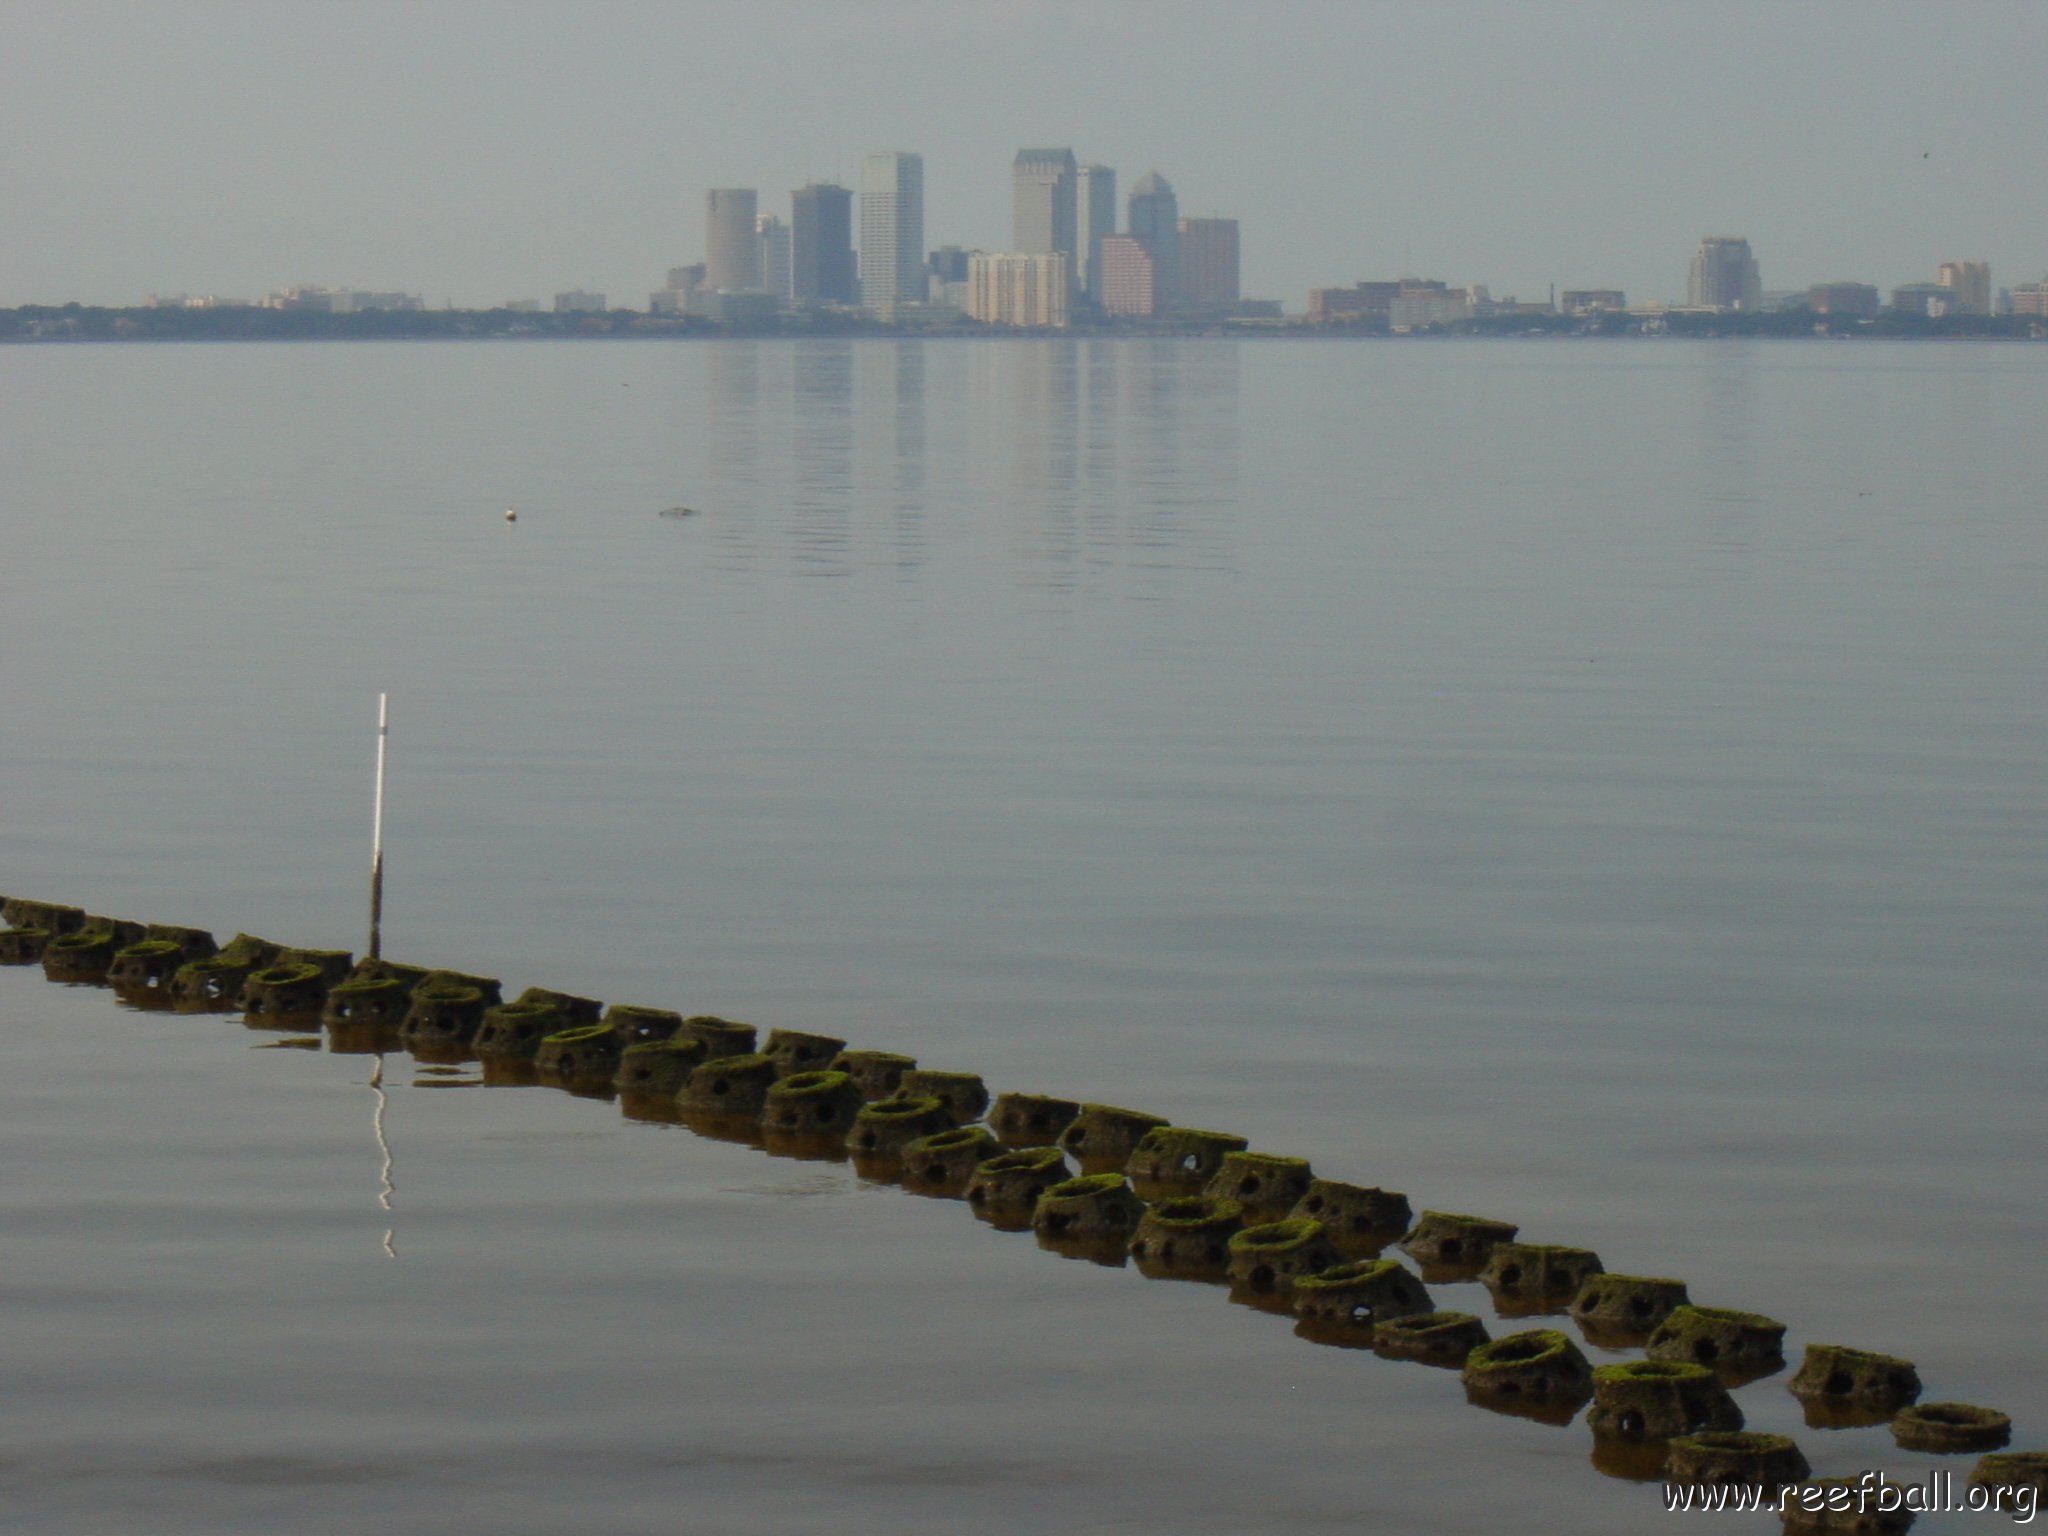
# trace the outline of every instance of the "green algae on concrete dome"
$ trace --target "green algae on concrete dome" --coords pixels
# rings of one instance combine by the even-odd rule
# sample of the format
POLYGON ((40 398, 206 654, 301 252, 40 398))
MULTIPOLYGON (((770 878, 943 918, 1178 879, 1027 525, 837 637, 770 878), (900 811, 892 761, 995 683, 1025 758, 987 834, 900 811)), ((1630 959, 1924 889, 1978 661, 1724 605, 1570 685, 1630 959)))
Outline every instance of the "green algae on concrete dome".
POLYGON ((1808 1344, 1799 1368, 1787 1384, 1788 1392, 1803 1401, 1820 1401, 1875 1410, 1895 1410, 1918 1399, 1923 1386, 1912 1361, 1840 1345, 1808 1344))
POLYGON ((776 1063, 779 1076, 827 1069, 831 1060, 846 1048, 847 1042, 841 1038, 795 1030, 777 1028, 770 1032, 759 1053, 776 1063))
POLYGON ((982 1076, 972 1073, 919 1068, 905 1072, 899 1085, 899 1097, 936 1097, 946 1106, 956 1124, 965 1125, 980 1119, 990 1102, 990 1097, 982 1076))
POLYGON ((1001 1146, 985 1126, 971 1125, 940 1131, 905 1144, 901 1151, 901 1183, 910 1192, 944 1198, 958 1198, 963 1196, 977 1166, 1001 1153, 1001 1146))
POLYGON ((1479 1277, 1504 1315, 1530 1315, 1564 1310, 1588 1278, 1604 1270, 1598 1255, 1587 1249, 1556 1245, 1504 1242, 1495 1245, 1479 1277))
POLYGON ((1073 1121, 1080 1109, 1079 1102, 1050 1096, 1005 1092, 996 1098, 988 1116, 990 1127, 1000 1142, 1012 1149, 1057 1145, 1060 1135, 1073 1121))
POLYGON ((1597 1367, 1591 1376, 1594 1401, 1586 1422, 1596 1438, 1641 1442, 1663 1442, 1680 1435, 1707 1430, 1730 1431, 1743 1428, 1744 1416, 1716 1374, 1707 1367, 1689 1362, 1637 1360, 1597 1367))
POLYGON ((1750 1431, 1706 1431, 1671 1438, 1665 1475, 1671 1484, 1716 1487, 1764 1487, 1773 1497, 1786 1486, 1809 1476, 1811 1467, 1795 1442, 1783 1435, 1750 1431))
POLYGON ((366 956, 359 959, 349 973, 348 982, 394 980, 402 982, 409 992, 435 973, 431 967, 396 962, 380 956, 366 956))
POLYGON ((849 1073, 827 1069, 796 1073, 781 1079, 767 1090, 763 1105, 762 1123, 768 1131, 793 1135, 831 1136, 839 1146, 865 1101, 849 1073))
POLYGON ((8 898, 0 907, 0 919, 12 928, 44 930, 53 935, 75 931, 85 925, 87 915, 83 908, 22 898, 8 898))
POLYGON ((1151 1278, 1220 1280, 1226 1276, 1229 1260, 1229 1240, 1244 1228, 1243 1209, 1234 1201, 1201 1195, 1170 1197, 1151 1204, 1142 1216, 1129 1249, 1141 1272, 1151 1278))
POLYGON ((711 1015, 693 1015, 684 1018, 677 1032, 703 1041, 707 1048, 707 1060, 715 1060, 725 1057, 755 1054, 756 1031, 753 1026, 711 1015))
POLYGON ((2048 1451, 2003 1451, 1984 1455, 1976 1462, 1969 1479, 1970 1486, 2014 1491, 2031 1490, 2038 1502, 2048 1502, 2048 1451))
MULTIPOLYGON (((452 976, 438 972, 419 981, 405 997, 399 1039, 409 1047, 451 1048, 469 1046, 481 1033, 494 1008, 490 995, 477 986, 465 984, 452 976)), ((528 1004, 529 1008, 545 1008, 553 1028, 561 1028, 560 1015, 546 1005, 528 1004)), ((404 982, 364 983, 368 986, 403 987, 404 982)), ((335 996, 346 990, 339 988, 330 997, 330 1007, 335 996)))
POLYGON ((2010 1443, 2011 1419, 2004 1412, 1980 1406, 1953 1402, 1918 1403, 1901 1409, 1890 1422, 1894 1441, 1901 1449, 1937 1454, 1996 1451, 2010 1443))
POLYGON ((1785 1489, 1780 1504, 1781 1530, 1791 1536, 1900 1536, 1914 1525, 1918 1513, 1907 1506, 1907 1488, 1881 1476, 1874 1485, 1861 1478, 1840 1477, 1797 1482, 1785 1489))
POLYGON ((108 984, 119 990, 128 989, 151 991, 167 987, 178 967, 187 961, 184 947, 169 938, 146 938, 117 951, 107 971, 108 984))
POLYGON ((1676 1307, 1652 1333, 1645 1347, 1648 1358, 1659 1360, 1688 1360, 1714 1368, 1727 1378, 1753 1379, 1782 1367, 1785 1325, 1760 1314, 1688 1304, 1676 1307))
POLYGON ((106 977, 116 951, 132 940, 125 939, 109 928, 89 926, 72 932, 58 934, 49 939, 43 950, 42 963, 46 976, 55 981, 99 982, 106 977))
POLYGON ((1076 1177, 1050 1186, 1042 1192, 1033 1210, 1032 1225, 1042 1238, 1086 1243, 1113 1240, 1121 1247, 1126 1246, 1146 1207, 1120 1173, 1106 1173, 1076 1177))
POLYGON ((239 933, 209 958, 187 962, 174 973, 169 987, 175 1004, 192 1009, 237 1007, 248 976, 275 963, 284 948, 276 943, 245 933, 239 933))
MULTIPOLYGON (((601 1020, 612 1028, 627 1050, 636 1044, 665 1042, 673 1039, 681 1029, 684 1020, 678 1011, 632 1004, 614 1004, 607 1007, 601 1020)), ((712 1054, 709 1042, 692 1035, 690 1040, 702 1046, 705 1060, 712 1054)))
POLYGON ((849 1127, 845 1145, 855 1155, 889 1159, 898 1158, 911 1142, 954 1127, 954 1118, 949 1108, 936 1097, 903 1094, 861 1105, 849 1127))
POLYGON ((898 1095, 905 1072, 915 1069, 916 1059, 898 1053, 876 1050, 841 1050, 829 1064, 829 1069, 845 1073, 853 1082, 865 1100, 878 1100, 898 1095))
POLYGON ((1233 1285, 1255 1294, 1288 1297, 1296 1277, 1333 1268, 1341 1259, 1320 1223, 1307 1219, 1290 1219, 1278 1222, 1247 1226, 1228 1240, 1229 1258, 1226 1273, 1233 1285))
POLYGON ((1151 1198, 1158 1193, 1201 1193, 1217 1171, 1226 1153, 1248 1149, 1248 1139, 1237 1135, 1174 1125, 1153 1127, 1144 1134, 1131 1155, 1125 1171, 1141 1194, 1151 1198))
POLYGON ((1690 1301, 1685 1281, 1669 1278, 1605 1273, 1589 1276, 1568 1308, 1591 1342, 1617 1346, 1641 1344, 1672 1311, 1690 1301))
POLYGON ((977 1216, 1004 1230, 1023 1230, 1029 1226, 1040 1194, 1074 1176, 1063 1155, 1055 1146, 1006 1151, 978 1165, 967 1186, 966 1199, 977 1216))
POLYGON ((1538 1329, 1508 1335, 1474 1347, 1462 1367, 1461 1380, 1471 1400, 1487 1405, 1511 1404, 1575 1409, 1592 1395, 1592 1366, 1570 1337, 1556 1329, 1538 1329))
POLYGON ((1323 1178, 1312 1178, 1307 1190, 1287 1215, 1321 1221, 1332 1240, 1341 1250, 1365 1249, 1374 1252, 1411 1226, 1412 1209, 1405 1194, 1323 1178))
POLYGON ((748 1053, 710 1059, 695 1069, 678 1095, 678 1104, 685 1109, 724 1115, 758 1117, 768 1089, 781 1075, 776 1062, 762 1053, 748 1053))
POLYGON ((413 987, 400 977, 368 978, 352 973, 351 978, 330 990, 323 1007, 322 1024, 328 1026, 354 1024, 398 1028, 406 1020, 411 1003, 413 987))
POLYGON ((1235 1200, 1244 1208, 1249 1225, 1280 1220, 1306 1195, 1314 1176, 1308 1159, 1273 1155, 1240 1149, 1226 1152, 1203 1192, 1212 1196, 1235 1200))
POLYGON ((528 987, 514 1000, 521 1003, 540 1004, 555 1007, 574 1026, 598 1024, 605 1008, 599 1000, 540 987, 528 987))
POLYGON ((252 972, 243 983, 241 1005, 245 1016, 319 1015, 329 989, 344 979, 352 959, 346 952, 287 949, 282 951, 270 967, 252 972))
MULTIPOLYGON (((640 1040, 623 1045, 612 1085, 623 1093, 664 1095, 671 1100, 682 1089, 692 1071, 707 1059, 707 1048, 700 1039, 672 1037, 640 1040)), ((611 1020, 606 1023, 616 1037, 619 1032, 619 1021, 611 1020)))
POLYGON ((1488 1342, 1489 1336, 1483 1321, 1470 1314, 1453 1311, 1436 1311, 1387 1319, 1376 1327, 1373 1345, 1374 1352, 1384 1358, 1409 1361, 1447 1368, 1461 1369, 1472 1350, 1488 1342))
POLYGON ((1514 1240, 1520 1228, 1513 1223, 1466 1214, 1425 1210, 1410 1230, 1400 1239, 1400 1246, 1413 1257, 1429 1265, 1478 1267, 1484 1264, 1496 1244, 1514 1240))
POLYGON ((1122 1171, 1141 1138, 1153 1128, 1170 1124, 1166 1118, 1120 1107, 1084 1102, 1057 1140, 1057 1145, 1079 1163, 1085 1173, 1122 1171))
MULTIPOLYGON (((609 1025, 583 1022, 544 1037, 535 1054, 535 1071, 542 1081, 555 1085, 610 1085, 619 1063, 622 1047, 609 1025)), ((547 1002, 537 1006, 555 1007, 547 1002)))
POLYGON ((49 928, 29 926, 8 928, 0 932, 0 965, 22 966, 39 964, 48 944, 55 935, 49 928))
POLYGON ((484 1062, 531 1062, 542 1040, 562 1028, 565 1021, 553 1008, 544 1005, 498 1004, 485 1009, 470 1045, 484 1062))
POLYGON ((1372 1259, 1345 1262, 1295 1279, 1292 1290, 1295 1315, 1313 1337, 1343 1339, 1351 1342, 1369 1343, 1380 1321, 1431 1312, 1434 1304, 1422 1282, 1395 1259, 1372 1259))

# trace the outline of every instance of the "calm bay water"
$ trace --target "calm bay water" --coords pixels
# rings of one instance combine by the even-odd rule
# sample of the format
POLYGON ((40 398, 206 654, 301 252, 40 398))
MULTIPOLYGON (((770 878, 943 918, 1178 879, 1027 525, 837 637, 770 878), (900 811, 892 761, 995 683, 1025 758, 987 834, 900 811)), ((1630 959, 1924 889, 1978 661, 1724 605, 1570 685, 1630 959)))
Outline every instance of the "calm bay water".
MULTIPOLYGON (((2048 530, 2037 463, 2048 363, 2041 348, 1906 344, 1006 342, 69 347, 0 349, 0 891, 321 946, 362 943, 375 693, 393 694, 387 953, 531 984, 827 1032, 1024 1089, 1139 1105, 1446 1208, 1517 1219, 1526 1238, 1593 1246, 1612 1270, 1685 1276, 1697 1300, 1770 1312, 1792 1335, 1914 1357, 1930 1395, 2007 1408, 2022 1447, 2048 1443, 2048 1370, 2038 1335, 2048 821, 2048 530)), ((835 1165, 779 1160, 547 1090, 489 1090, 391 1057, 384 1114, 396 1196, 383 1212, 368 1058, 287 1048, 230 1020, 126 1013, 106 994, 1 971, 0 1528, 53 1532, 352 1532, 367 1527, 626 1532, 1645 1530, 1663 1520, 1655 1491, 1596 1474, 1585 1435, 1472 1409, 1452 1376, 1311 1345, 1213 1291, 1067 1261, 835 1165)), ((1779 1377, 1738 1394, 1753 1426, 1794 1431, 1819 1472, 1926 1469, 1879 1430, 1806 1431, 1779 1377)), ((1439 1289, 1439 1304, 1494 1315, 1471 1285, 1439 1289)))

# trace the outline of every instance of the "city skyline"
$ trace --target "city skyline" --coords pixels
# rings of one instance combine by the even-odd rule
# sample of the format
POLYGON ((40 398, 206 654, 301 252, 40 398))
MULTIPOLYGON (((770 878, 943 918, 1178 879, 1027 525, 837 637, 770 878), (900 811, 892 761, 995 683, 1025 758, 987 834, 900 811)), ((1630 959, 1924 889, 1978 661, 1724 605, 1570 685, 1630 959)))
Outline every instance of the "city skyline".
POLYGON ((1541 7, 1456 0, 1426 18, 1397 7, 1126 5, 1090 17, 1090 47, 1074 49, 1071 8, 1038 0, 976 6, 877 0, 854 17, 771 3, 755 14, 802 24, 745 26, 720 6, 623 4, 605 17, 634 23, 635 45, 553 0, 424 0, 402 29, 376 25, 377 7, 339 3, 361 27, 315 27, 244 0, 191 0, 175 13, 119 0, 0 10, 0 117, 18 150, 0 170, 0 303, 131 303, 165 290, 252 296, 292 283, 349 284, 471 306, 571 289, 640 295, 707 251, 706 188, 750 184, 778 217, 790 187, 855 183, 865 153, 897 144, 924 157, 926 245, 1003 250, 1014 213, 1009 166, 1020 145, 1060 144, 1128 183, 1157 166, 1192 216, 1224 211, 1244 225, 1242 291, 1299 306, 1311 287, 1425 272, 1518 295, 1617 287, 1639 302, 1683 300, 1689 258, 1704 231, 1732 230, 1749 238, 1771 290, 1854 277, 1888 290, 1955 260, 1988 262, 2002 287, 2048 273, 2048 231, 2024 191, 2048 115, 2027 65, 2048 51, 2048 7, 1968 0, 1944 12, 1944 34, 1978 43, 1932 63, 1923 10, 1894 4, 1583 6, 1572 29, 1550 26, 1541 7))

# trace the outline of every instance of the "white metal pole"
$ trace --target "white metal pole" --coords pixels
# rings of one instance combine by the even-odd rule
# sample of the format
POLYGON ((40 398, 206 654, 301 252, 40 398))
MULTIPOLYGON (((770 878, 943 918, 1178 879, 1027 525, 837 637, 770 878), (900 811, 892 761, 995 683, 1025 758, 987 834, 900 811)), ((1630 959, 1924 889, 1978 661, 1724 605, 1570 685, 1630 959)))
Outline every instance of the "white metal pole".
POLYGON ((388 735, 388 694, 380 693, 379 700, 373 821, 373 860, 371 880, 370 919, 368 954, 370 958, 379 958, 381 951, 381 919, 383 876, 383 815, 385 780, 386 746, 388 735))

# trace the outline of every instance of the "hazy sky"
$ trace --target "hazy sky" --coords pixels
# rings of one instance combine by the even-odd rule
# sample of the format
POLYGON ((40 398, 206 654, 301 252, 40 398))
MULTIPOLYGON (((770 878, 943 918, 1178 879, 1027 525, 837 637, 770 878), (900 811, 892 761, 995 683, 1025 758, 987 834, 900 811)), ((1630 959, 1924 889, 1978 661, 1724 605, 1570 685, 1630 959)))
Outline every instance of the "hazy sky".
POLYGON ((1118 170, 1120 196, 1148 168, 1171 179, 1185 214, 1223 213, 1242 220, 1245 292, 1303 306, 1307 288, 1409 272, 1531 297, 1558 287, 1622 286, 1633 300, 1682 299, 1687 261, 1703 233, 1748 235, 1769 289, 1846 276, 1890 285, 1929 279, 1941 259, 1989 259, 2000 286, 2048 276, 2048 0, 1329 0, 747 0, 0 0, 0 302, 134 303, 153 290, 251 297, 297 282, 409 291, 470 306, 588 286, 640 308, 671 265, 702 259, 705 189, 750 184, 786 219, 789 189, 817 177, 854 183, 863 151, 911 148, 926 157, 928 245, 1008 246, 1010 158, 1020 145, 1063 145, 1118 170))

